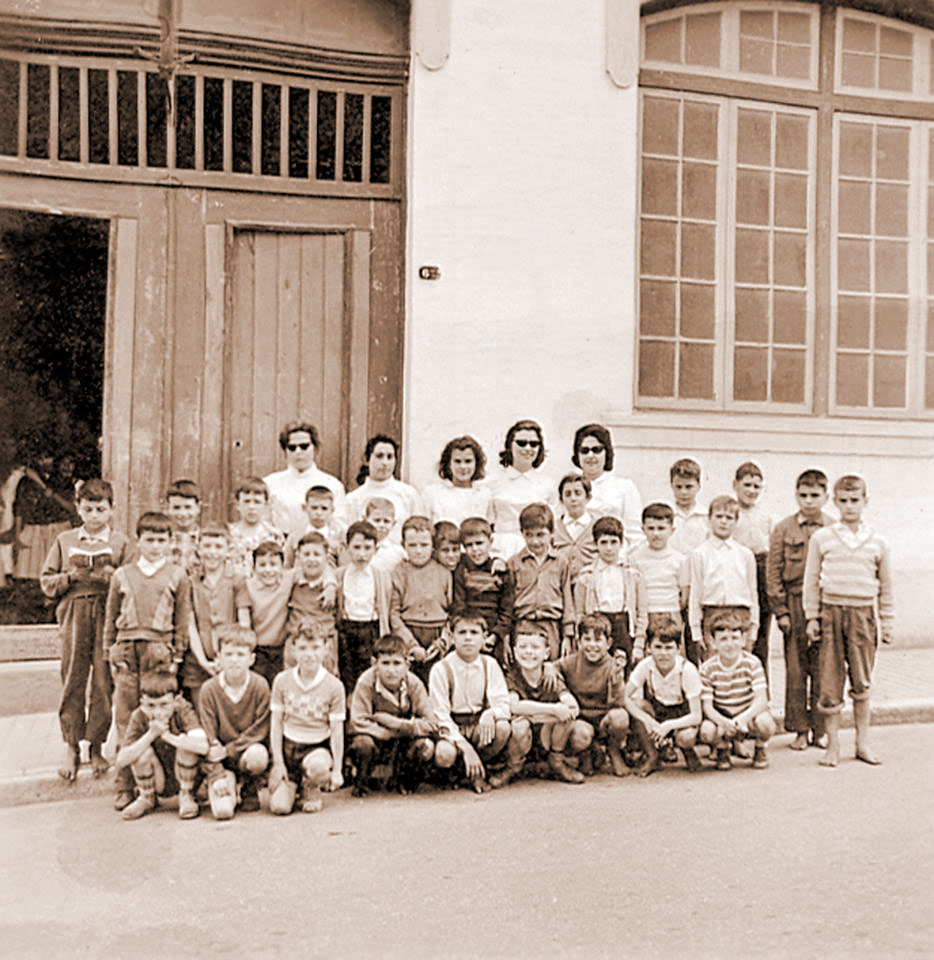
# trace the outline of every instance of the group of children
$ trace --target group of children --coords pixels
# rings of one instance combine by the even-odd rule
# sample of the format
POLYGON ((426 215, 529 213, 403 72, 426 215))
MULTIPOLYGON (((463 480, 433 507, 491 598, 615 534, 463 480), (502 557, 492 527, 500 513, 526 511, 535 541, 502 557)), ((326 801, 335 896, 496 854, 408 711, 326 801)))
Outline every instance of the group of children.
POLYGON ((615 776, 647 776, 681 752, 689 771, 701 768, 700 743, 720 770, 740 755, 762 769, 776 724, 769 711, 767 674, 769 609, 784 636, 787 680, 784 726, 796 735, 791 747, 824 746, 823 765, 839 761, 838 725, 847 673, 853 697, 857 758, 879 763, 868 742, 869 690, 879 612, 883 640, 891 639, 893 604, 888 546, 862 520, 867 487, 859 476, 840 477, 832 489, 840 521, 824 515, 828 480, 818 469, 802 472, 795 487, 799 510, 772 528, 757 504, 763 481, 758 466, 746 462, 735 472, 734 493, 699 509, 700 467, 681 459, 670 469, 674 504, 651 503, 642 511, 642 542, 627 541, 620 518, 589 516, 590 483, 578 472, 560 480, 558 518, 546 503, 530 503, 519 515, 524 547, 508 559, 494 556, 492 525, 479 516, 455 525, 412 515, 401 525, 401 545, 388 536, 395 522, 392 502, 375 497, 344 532, 335 523, 331 489, 314 485, 306 494, 307 528, 286 538, 266 520, 268 490, 253 477, 237 489, 238 523, 199 526, 200 495, 191 481, 177 481, 167 490, 165 512, 145 512, 137 523, 135 547, 111 527, 114 494, 105 480, 80 483, 76 500, 82 526, 59 535, 41 574, 42 589, 59 600, 63 689, 60 713, 65 750, 60 775, 76 777, 81 739, 87 739, 95 776, 109 769, 101 749, 113 714, 118 740, 115 807, 129 820, 155 809, 157 797, 178 793, 178 815, 194 818, 205 801, 219 820, 259 806, 259 787, 266 784, 271 813, 320 810, 323 793, 340 788, 348 774, 358 796, 382 782, 408 792, 426 780, 487 791, 525 774, 578 783, 605 765, 615 776))

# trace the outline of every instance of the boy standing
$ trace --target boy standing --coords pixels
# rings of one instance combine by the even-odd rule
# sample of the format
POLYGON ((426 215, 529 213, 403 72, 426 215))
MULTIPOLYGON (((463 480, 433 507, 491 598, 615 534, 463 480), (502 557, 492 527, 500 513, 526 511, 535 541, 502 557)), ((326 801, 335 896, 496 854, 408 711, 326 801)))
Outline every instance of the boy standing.
MULTIPOLYGON (((293 586, 288 600, 288 618, 285 630, 287 638, 293 636, 300 629, 309 625, 319 632, 325 641, 326 652, 323 663, 326 670, 336 675, 338 670, 338 639, 336 621, 336 579, 328 561, 329 552, 327 540, 318 531, 310 531, 302 536, 298 542, 293 586)), ((292 653, 287 641, 284 667, 293 666, 292 653)))
POLYGON ((315 532, 324 537, 328 547, 328 561, 334 568, 338 566, 340 549, 343 543, 343 527, 334 519, 334 492, 327 487, 322 485, 316 485, 309 488, 305 496, 304 511, 308 522, 302 531, 290 534, 285 546, 285 559, 287 567, 293 565, 298 542, 306 533, 315 532))
POLYGON ((374 664, 360 676, 354 689, 350 707, 350 752, 354 759, 356 769, 352 795, 360 797, 369 792, 371 771, 376 764, 388 763, 393 770, 389 781, 404 793, 414 791, 434 756, 435 748, 434 737, 439 728, 424 685, 416 675, 409 671, 406 653, 407 644, 401 637, 390 634, 378 639, 373 650, 374 664))
POLYGON ((708 510, 696 500, 701 487, 701 468, 697 462, 688 458, 683 458, 676 461, 670 469, 670 481, 674 502, 674 533, 671 539, 671 546, 686 557, 703 542, 708 532, 708 510))
POLYGON ((265 482, 257 477, 249 477, 240 483, 235 493, 235 499, 240 521, 229 524, 230 550, 230 559, 235 574, 242 579, 251 575, 253 571, 253 552, 262 542, 270 541, 282 544, 284 539, 283 535, 267 518, 269 507, 269 493, 265 482))
POLYGON ((457 525, 449 521, 442 520, 434 524, 434 534, 433 539, 434 551, 433 555, 436 560, 453 574, 462 555, 459 529, 457 525))
POLYGON ((172 563, 183 568, 190 577, 197 572, 199 561, 199 523, 201 508, 200 490, 197 484, 187 479, 180 479, 172 482, 165 494, 166 506, 166 513, 172 525, 169 553, 169 558, 172 563))
POLYGON ((110 726, 112 682, 104 655, 103 634, 106 597, 114 569, 129 561, 130 543, 124 535, 111 529, 113 492, 111 484, 98 478, 79 483, 76 495, 78 513, 83 522, 80 527, 60 533, 46 558, 39 580, 43 592, 50 598, 60 598, 56 610, 61 648, 61 674, 63 687, 59 707, 59 719, 65 751, 58 773, 64 780, 75 780, 80 759, 79 744, 86 738, 90 744, 90 760, 94 777, 101 777, 109 767, 101 751, 110 726))
POLYGON ((883 644, 892 642, 894 625, 894 598, 890 556, 887 542, 861 519, 868 501, 865 481, 859 476, 845 475, 834 484, 834 503, 840 514, 840 521, 815 532, 810 541, 805 569, 803 598, 809 642, 821 644, 819 659, 819 708, 824 715, 828 744, 820 764, 831 767, 839 762, 839 722, 846 679, 848 674, 854 715, 856 758, 872 766, 881 763, 869 744, 870 710, 870 682, 878 640, 876 613, 877 607, 883 644))
MULTIPOLYGON (((140 676, 154 672, 176 673, 188 644, 191 588, 183 568, 167 561, 172 526, 164 514, 149 512, 141 516, 136 527, 138 559, 117 569, 110 582, 104 615, 103 640, 104 655, 109 661, 114 683, 114 718, 119 746, 125 745, 130 717, 139 704, 140 676)), ((123 764, 116 778, 115 808, 122 811, 133 799, 133 784, 128 765, 123 764)))
POLYGON ((812 469, 802 472, 797 479, 795 495, 799 508, 797 512, 779 522, 772 531, 767 563, 767 586, 770 605, 783 636, 786 671, 784 726, 787 731, 796 733, 790 748, 798 751, 806 749, 810 732, 812 744, 826 748, 823 719, 818 709, 818 656, 821 643, 808 644, 802 597, 805 561, 812 534, 832 521, 822 510, 828 499, 827 478, 823 471, 812 469))
POLYGON ((364 519, 372 525, 377 534, 377 544, 376 551, 371 562, 374 567, 390 574, 405 557, 406 553, 402 545, 391 538, 395 522, 395 507, 389 498, 375 497, 368 501, 365 508, 364 519))
POLYGON ((572 580, 576 578, 581 569, 594 560, 597 553, 592 533, 595 517, 587 508, 592 489, 590 481, 580 473, 570 473, 563 477, 559 484, 558 488, 561 505, 555 520, 554 545, 559 555, 566 556, 569 562, 572 580))

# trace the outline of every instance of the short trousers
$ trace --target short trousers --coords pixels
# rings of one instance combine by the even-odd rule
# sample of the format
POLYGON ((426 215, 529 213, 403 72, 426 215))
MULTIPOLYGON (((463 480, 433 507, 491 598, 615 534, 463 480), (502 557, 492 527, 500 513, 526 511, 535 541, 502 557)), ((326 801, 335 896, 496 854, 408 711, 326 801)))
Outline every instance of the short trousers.
POLYGON ((330 754, 330 738, 314 743, 302 743, 294 741, 283 735, 283 757, 289 779, 297 784, 301 784, 304 774, 302 767, 302 762, 309 753, 319 749, 324 749, 330 754))

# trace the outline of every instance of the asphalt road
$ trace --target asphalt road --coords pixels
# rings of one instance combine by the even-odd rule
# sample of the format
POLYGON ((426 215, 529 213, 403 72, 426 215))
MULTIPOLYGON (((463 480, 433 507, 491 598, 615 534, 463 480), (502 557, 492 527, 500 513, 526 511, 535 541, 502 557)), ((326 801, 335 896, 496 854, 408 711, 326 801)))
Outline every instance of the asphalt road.
MULTIPOLYGON (((231 822, 181 821, 169 810, 126 824, 100 799, 0 810, 0 956, 13 958, 340 957, 420 958, 773 957, 930 957, 934 951, 934 730, 934 725, 878 728, 874 735, 885 765, 875 769, 847 759, 835 771, 818 767, 818 750, 792 754, 783 736, 771 750, 771 769, 689 774, 668 769, 644 782, 598 777, 581 787, 528 781, 480 798, 463 792, 353 799, 345 789, 319 814, 276 819, 264 813, 243 815, 231 822)), ((844 753, 851 753, 852 731, 845 731, 844 753)))

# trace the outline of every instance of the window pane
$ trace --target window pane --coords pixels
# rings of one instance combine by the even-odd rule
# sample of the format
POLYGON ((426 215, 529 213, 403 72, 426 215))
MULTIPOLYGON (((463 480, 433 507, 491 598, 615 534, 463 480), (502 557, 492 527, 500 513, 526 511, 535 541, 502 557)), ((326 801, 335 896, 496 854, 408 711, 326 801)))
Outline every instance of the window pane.
POLYGON ((744 347, 737 347, 734 352, 734 381, 733 396, 736 401, 763 401, 768 399, 768 348, 760 349, 744 347))
POLYGON ((768 166, 771 162, 771 113, 746 109, 738 109, 737 158, 739 163, 763 166, 768 166))
MULTIPOLYGON (((10 60, 0 59, 0 155, 17 155, 18 130, 19 70, 19 63, 10 60)), ((77 103, 77 80, 75 80, 75 103, 77 103)))
POLYGON ((719 13, 711 14, 690 15, 685 18, 685 63, 690 64, 718 67, 720 63, 720 23, 721 17, 719 13))
POLYGON ((700 224, 684 223, 682 227, 681 276, 686 277, 711 280, 715 279, 716 235, 714 227, 700 224))
POLYGON ((146 124, 147 128, 146 149, 146 163, 152 167, 165 167, 167 163, 167 130, 168 86, 165 78, 159 74, 146 73, 146 124))
POLYGON ((871 232, 872 198, 872 192, 869 182, 841 181, 839 185, 839 229, 840 233, 857 234, 867 234, 871 232))
POLYGON ((897 237, 906 237, 908 233, 908 191, 907 186, 888 184, 877 184, 876 189, 876 234, 897 237))
POLYGON ((808 214, 807 207, 807 177, 787 174, 775 174, 775 224, 778 226, 795 227, 803 229, 807 227, 808 214))
POLYGON ((865 240, 842 239, 838 240, 838 286, 840 290, 857 291, 868 291, 870 287, 870 242, 865 240))
POLYGON ((681 63, 681 43, 683 18, 679 17, 670 20, 647 24, 645 31, 645 53, 646 59, 676 63, 681 63))
POLYGON ((138 74, 134 72, 118 71, 117 76, 118 98, 118 155, 117 162, 122 165, 136 165, 138 161, 138 96, 137 92, 138 74))
POLYGON ((281 133, 281 89, 280 85, 262 84, 261 93, 261 172, 265 175, 277 176, 280 172, 281 133))
POLYGON ((876 29, 874 23, 845 16, 843 26, 843 45, 845 50, 859 50, 874 53, 876 49, 876 29))
POLYGON ((705 399, 714 399, 713 380, 713 345, 690 343, 682 343, 680 347, 679 380, 679 396, 686 398, 705 399))
POLYGON ((392 152, 392 98, 373 95, 371 99, 371 142, 370 179, 372 183, 390 183, 392 152))
POLYGON ((769 295, 767 290, 738 288, 735 291, 735 339, 741 342, 768 343, 769 335, 769 295))
POLYGON ((646 96, 643 100, 642 127, 642 153, 678 156, 679 124, 679 101, 671 99, 646 96))
POLYGON ((737 282, 742 283, 765 284, 769 282, 769 236, 768 231, 736 229, 736 236, 735 273, 737 282))
POLYGON ((109 75, 106 70, 96 69, 88 69, 87 74, 88 98, 88 144, 89 158, 91 163, 109 163, 109 75))
POLYGON ((681 314, 680 333, 682 337, 697 339, 713 339, 715 324, 715 291, 713 285, 705 285, 685 283, 681 289, 681 314))
MULTIPOLYGON (((59 142, 58 159, 77 161, 80 157, 79 106, 79 72, 77 68, 60 67, 58 72, 59 92, 59 142)), ((118 76, 118 90, 120 77, 133 76, 133 114, 134 126, 136 117, 135 102, 135 73, 125 74, 121 72, 118 76)), ((118 95, 118 117, 123 107, 118 95)), ((0 74, 0 91, 6 79, 0 74)), ((0 153, 8 152, 0 146, 0 153)), ((135 129, 134 131, 134 155, 135 153, 135 129)), ((13 145, 13 153, 16 146, 14 138, 13 145)))
POLYGON ((717 136, 717 128, 718 106, 711 104, 687 101, 684 106, 683 156, 701 159, 716 160, 718 155, 717 136))
POLYGON ((875 308, 875 348, 881 350, 905 350, 907 343, 907 331, 908 313, 906 300, 885 298, 881 298, 876 301, 875 308))
POLYGON ((309 106, 310 98, 308 89, 290 87, 288 91, 288 137, 289 141, 288 152, 288 173, 290 177, 307 178, 309 174, 308 162, 309 106))
POLYGON ((840 175, 871 178, 872 172, 872 127, 868 124, 845 122, 840 124, 839 151, 839 159, 840 175))
POLYGON ((645 158, 642 164, 642 213, 649 214, 676 215, 678 202, 678 162, 645 158))
MULTIPOLYGON (((715 165, 684 162, 683 167, 682 208, 682 216, 690 218, 712 220, 716 219, 716 169, 715 165)), ((673 190, 672 200, 677 196, 673 190)))
POLYGON ((772 351, 772 398, 775 402, 792 403, 802 403, 805 398, 805 365, 806 353, 802 350, 777 350, 772 351))
POLYGON ((876 155, 876 177, 886 179, 907 180, 909 175, 909 130, 904 127, 894 127, 880 126, 877 132, 876 155))
POLYGON ((809 47, 793 46, 779 44, 777 50, 776 73, 779 77, 794 79, 806 79, 810 76, 811 64, 811 55, 809 47))
POLYGON ((876 355, 874 363, 873 392, 873 405, 884 407, 905 407, 905 380, 905 357, 881 356, 876 355))
POLYGON ((776 290, 774 294, 774 323, 773 342, 778 343, 805 345, 807 332, 807 302, 805 293, 785 290, 776 290))
POLYGON ((790 43, 810 45, 810 27, 811 17, 804 13, 778 12, 778 39, 790 43))
POLYGON ((761 225, 768 225, 770 221, 770 177, 768 172, 762 171, 739 169, 736 176, 736 217, 738 223, 761 225))
POLYGON ((888 241, 877 241, 876 246, 875 264, 876 274, 876 290, 885 293, 907 293, 907 256, 908 248, 907 243, 888 241))
POLYGON ((756 73, 770 75, 774 74, 773 59, 775 44, 769 40, 761 40, 744 37, 740 37, 740 69, 744 72, 756 73))
POLYGON ((840 296, 838 304, 838 315, 837 336, 838 346, 843 348, 868 349, 870 342, 870 314, 871 300, 867 297, 858 297, 840 296))
POLYGON ((789 169, 808 170, 808 151, 809 123, 806 117, 777 114, 776 120, 776 166, 789 169))
POLYGON ((807 279, 807 238, 804 234, 776 232, 774 238, 774 282, 779 285, 805 288, 807 279))
POLYGON ((756 37, 771 40, 774 35, 774 17, 771 11, 740 11, 740 36, 756 37))
POLYGON ((676 276, 677 224, 667 222, 643 220, 641 227, 641 273, 646 274, 668 276, 676 276))
POLYGON ((232 88, 232 170, 237 173, 252 173, 253 86, 251 82, 233 81, 232 88))
POLYGON ((879 63, 879 85, 880 89, 910 92, 912 88, 912 64, 910 60, 881 57, 879 63))
POLYGON ((880 26, 879 48, 882 54, 889 54, 905 58, 911 58, 913 51, 913 38, 910 32, 886 26, 880 26))
POLYGON ((868 357, 864 355, 837 354, 837 404, 843 406, 866 406, 868 399, 868 357))
POLYGON ((842 68, 841 77, 843 85, 873 88, 876 86, 875 72, 876 68, 876 57, 871 55, 844 53, 842 60, 842 68))
POLYGON ((644 396, 655 397, 675 397, 674 384, 674 351, 675 347, 674 343, 643 340, 640 345, 639 366, 639 393, 644 396))
POLYGON ((676 335, 676 283, 651 280, 643 280, 640 285, 640 329, 643 334, 671 336, 676 335))
MULTIPOLYGON (((26 156, 47 159, 49 155, 49 134, 50 106, 49 102, 50 70, 49 65, 30 63, 27 68, 27 133, 26 156)), ((102 116, 106 132, 106 111, 102 116)), ((98 71, 104 75, 104 85, 106 90, 106 72, 98 71)), ((103 102, 106 110, 106 94, 103 102)))

